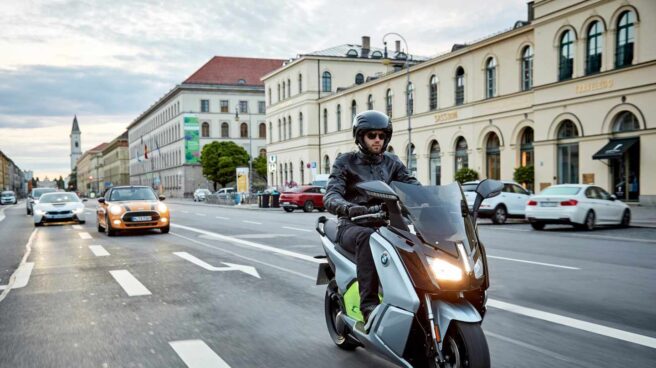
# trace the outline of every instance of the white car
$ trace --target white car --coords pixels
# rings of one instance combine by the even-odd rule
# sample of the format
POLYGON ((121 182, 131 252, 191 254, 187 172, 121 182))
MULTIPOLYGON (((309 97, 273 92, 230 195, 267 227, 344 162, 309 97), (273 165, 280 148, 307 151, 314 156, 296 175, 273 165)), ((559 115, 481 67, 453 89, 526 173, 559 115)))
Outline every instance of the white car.
POLYGON ((223 199, 228 199, 232 197, 236 192, 236 189, 232 187, 228 187, 226 188, 222 188, 215 192, 214 195, 218 197, 216 198, 223 199))
POLYGON ((46 193, 57 192, 57 189, 53 188, 34 188, 28 196, 26 203, 26 209, 27 215, 33 215, 33 206, 39 203, 40 196, 46 193))
MULTIPOLYGON (((485 218, 490 218, 496 224, 504 224, 508 218, 525 218, 525 207, 532 193, 513 181, 501 181, 504 185, 503 191, 497 196, 483 200, 478 213, 478 217, 485 218)), ((475 190, 480 181, 471 181, 463 184, 462 186, 470 212, 473 206, 476 195, 475 190)))
POLYGON ((620 225, 627 228, 630 224, 631 214, 628 205, 618 200, 600 187, 592 185, 568 184, 549 186, 539 194, 531 197, 526 206, 526 218, 534 229, 541 230, 548 224, 570 224, 582 229, 591 230, 597 225, 620 225))
POLYGON ((17 204, 17 198, 14 192, 12 191, 2 191, 0 194, 0 205, 11 204, 17 204))
POLYGON ((38 203, 33 204, 33 220, 36 227, 48 222, 76 221, 81 224, 85 224, 84 204, 76 194, 71 192, 55 192, 42 194, 38 203))
POLYGON ((198 201, 198 202, 206 200, 207 196, 210 195, 211 195, 211 191, 207 189, 197 189, 194 191, 193 198, 195 202, 198 201))

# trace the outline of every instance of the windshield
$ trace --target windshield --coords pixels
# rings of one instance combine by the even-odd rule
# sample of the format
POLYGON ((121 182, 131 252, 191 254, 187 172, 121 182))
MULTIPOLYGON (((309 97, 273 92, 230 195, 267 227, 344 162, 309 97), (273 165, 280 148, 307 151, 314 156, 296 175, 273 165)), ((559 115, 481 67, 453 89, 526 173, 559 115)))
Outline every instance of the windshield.
POLYGON ((560 187, 550 187, 543 190, 540 194, 543 195, 574 195, 578 194, 581 188, 579 187, 567 186, 564 186, 560 187))
POLYGON ((462 188, 464 192, 474 192, 476 189, 478 185, 478 183, 466 183, 462 185, 462 188))
POLYGON ((1 195, 3 197, 9 197, 14 196, 14 193, 12 192, 2 192, 1 195))
POLYGON ((113 189, 109 201, 125 201, 144 200, 153 201, 158 200, 153 190, 147 187, 130 187, 128 188, 121 188, 113 189))
POLYGON ((76 202, 80 202, 80 200, 75 193, 67 193, 61 192, 63 193, 58 193, 44 194, 40 199, 40 203, 57 203, 76 202))
POLYGON ((56 190, 52 188, 44 188, 40 189, 34 189, 33 192, 33 197, 37 199, 41 197, 44 193, 55 192, 56 190))
POLYGON ((458 184, 454 183, 443 186, 421 186, 396 182, 392 182, 391 186, 399 197, 403 207, 407 211, 416 231, 426 243, 457 256, 456 242, 461 242, 471 250, 473 245, 469 243, 468 233, 473 236, 474 232, 470 222, 463 219, 463 195, 458 184))

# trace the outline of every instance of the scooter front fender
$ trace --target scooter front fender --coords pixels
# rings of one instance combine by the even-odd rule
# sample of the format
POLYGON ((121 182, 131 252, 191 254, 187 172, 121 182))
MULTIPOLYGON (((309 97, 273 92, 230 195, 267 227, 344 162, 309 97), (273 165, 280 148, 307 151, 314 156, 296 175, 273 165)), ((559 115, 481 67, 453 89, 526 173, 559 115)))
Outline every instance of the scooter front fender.
POLYGON ((482 321, 482 318, 474 306, 464 299, 460 299, 455 302, 449 302, 438 299, 433 299, 431 302, 435 321, 438 325, 440 334, 440 341, 444 341, 447 331, 452 320, 471 323, 478 323, 482 321))

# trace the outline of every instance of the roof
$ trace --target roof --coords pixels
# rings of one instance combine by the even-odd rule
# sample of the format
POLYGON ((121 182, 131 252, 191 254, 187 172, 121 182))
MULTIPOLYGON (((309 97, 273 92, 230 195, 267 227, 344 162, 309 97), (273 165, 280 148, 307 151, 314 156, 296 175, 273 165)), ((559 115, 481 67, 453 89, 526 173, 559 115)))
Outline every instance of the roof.
POLYGON ((108 146, 108 143, 102 143, 97 146, 89 150, 89 152, 96 152, 101 151, 108 146))
POLYGON ((80 132, 80 131, 76 115, 75 116, 73 122, 72 128, 72 132, 80 132))
MULTIPOLYGON (((382 59, 385 55, 385 50, 380 48, 372 47, 366 52, 363 53, 363 48, 361 45, 351 44, 344 44, 329 48, 300 55, 301 56, 317 56, 338 57, 358 59, 382 59), (378 52, 380 56, 376 57, 373 55, 378 52), (348 56, 349 52, 351 52, 352 56, 348 56)), ((394 51, 388 49, 388 57, 394 58, 406 56, 404 52, 397 53, 394 51)), ((430 59, 427 57, 415 55, 410 55, 410 60, 417 61, 424 61, 430 59)))
POLYGON ((263 86, 261 77, 283 66, 284 59, 267 59, 253 58, 235 57, 215 56, 183 82, 183 84, 213 84, 238 85, 263 86))

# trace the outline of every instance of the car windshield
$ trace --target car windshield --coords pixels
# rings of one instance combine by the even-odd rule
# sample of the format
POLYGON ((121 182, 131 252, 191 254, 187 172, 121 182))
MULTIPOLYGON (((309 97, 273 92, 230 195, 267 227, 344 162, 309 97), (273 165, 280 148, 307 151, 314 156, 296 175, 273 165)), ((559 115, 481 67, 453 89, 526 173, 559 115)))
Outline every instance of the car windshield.
POLYGON ((60 193, 51 193, 42 195, 40 199, 40 203, 57 203, 76 202, 80 202, 80 200, 75 193, 68 193, 62 192, 60 193))
POLYGON ((12 192, 2 192, 1 195, 3 197, 9 197, 14 196, 14 193, 12 192))
POLYGON ((575 195, 579 193, 581 189, 580 187, 568 186, 561 186, 557 187, 550 187, 543 190, 540 194, 543 195, 575 195))
POLYGON ((476 189, 478 185, 478 183, 466 183, 462 185, 462 188, 464 192, 474 192, 476 189))
POLYGON ((422 186, 397 182, 392 182, 391 186, 398 195, 402 205, 407 211, 416 231, 426 243, 457 256, 457 243, 461 242, 471 250, 474 245, 469 243, 468 233, 473 235, 473 229, 470 221, 463 221, 463 207, 467 212, 467 206, 462 205, 465 200, 458 184, 454 183, 442 186, 422 186))
POLYGON ((152 189, 145 187, 130 187, 128 188, 119 188, 113 189, 110 196, 109 201, 127 201, 142 200, 153 201, 158 199, 152 189))
POLYGON ((55 192, 56 190, 52 188, 43 188, 41 189, 34 189, 33 193, 33 197, 37 199, 41 197, 43 194, 51 192, 55 192))

